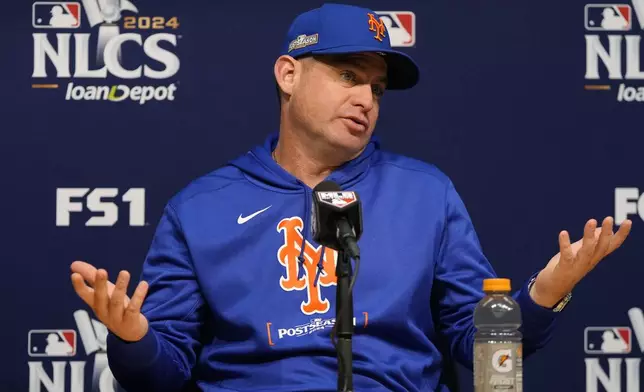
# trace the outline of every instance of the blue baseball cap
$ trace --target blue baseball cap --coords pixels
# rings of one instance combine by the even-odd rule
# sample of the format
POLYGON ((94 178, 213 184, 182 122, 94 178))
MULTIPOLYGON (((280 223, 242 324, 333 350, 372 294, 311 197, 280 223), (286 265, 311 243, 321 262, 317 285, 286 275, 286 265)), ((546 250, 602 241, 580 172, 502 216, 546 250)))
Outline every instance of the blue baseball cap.
POLYGON ((319 55, 332 54, 345 54, 363 52, 374 52, 380 54, 387 64, 387 89, 394 90, 399 90, 411 88, 419 81, 419 69, 416 63, 409 55, 391 48, 389 34, 384 23, 374 11, 368 9, 355 6, 331 3, 327 3, 318 8, 308 11, 297 16, 292 23, 288 31, 281 55, 289 55, 296 58, 309 54, 319 55))

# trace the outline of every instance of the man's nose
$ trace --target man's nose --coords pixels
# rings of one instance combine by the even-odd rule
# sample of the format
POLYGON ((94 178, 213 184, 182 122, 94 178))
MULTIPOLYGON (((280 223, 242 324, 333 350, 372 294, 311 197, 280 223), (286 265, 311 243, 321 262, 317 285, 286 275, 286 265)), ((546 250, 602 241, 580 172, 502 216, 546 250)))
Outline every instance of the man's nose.
POLYGON ((354 105, 363 107, 363 111, 366 112, 370 111, 373 107, 374 103, 374 97, 371 85, 369 84, 360 84, 352 87, 353 93, 353 103, 354 105))

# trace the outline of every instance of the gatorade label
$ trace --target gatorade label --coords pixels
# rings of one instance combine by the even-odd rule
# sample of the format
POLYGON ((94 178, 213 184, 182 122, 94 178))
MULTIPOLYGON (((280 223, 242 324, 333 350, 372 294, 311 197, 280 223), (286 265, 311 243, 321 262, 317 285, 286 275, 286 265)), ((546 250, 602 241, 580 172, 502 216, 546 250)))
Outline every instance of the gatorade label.
POLYGON ((510 391, 513 392, 523 392, 522 365, 522 347, 521 343, 511 342, 501 342, 497 343, 475 343, 474 348, 474 384, 476 392, 510 391))

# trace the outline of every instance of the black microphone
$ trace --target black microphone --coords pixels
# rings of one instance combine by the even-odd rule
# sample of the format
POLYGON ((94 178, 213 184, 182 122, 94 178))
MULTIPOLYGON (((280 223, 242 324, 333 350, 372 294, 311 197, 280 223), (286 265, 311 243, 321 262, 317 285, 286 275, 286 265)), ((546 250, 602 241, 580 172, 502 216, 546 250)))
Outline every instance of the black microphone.
POLYGON ((353 299, 352 292, 356 279, 360 262, 360 251, 357 242, 362 233, 362 210, 361 203, 356 193, 351 191, 342 191, 337 183, 330 181, 323 181, 313 189, 313 204, 311 220, 311 230, 313 238, 319 244, 337 251, 336 278, 336 319, 331 334, 331 339, 336 350, 338 359, 338 366, 337 381, 338 391, 345 392, 353 392, 352 364, 353 360, 352 349, 353 321, 353 299), (355 260, 355 273, 352 273, 351 258, 355 260))
POLYGON ((360 250, 357 243, 362 233, 362 209, 361 202, 356 192, 350 191, 342 191, 339 185, 332 181, 323 181, 313 189, 313 204, 311 224, 313 239, 319 244, 338 251, 345 251, 354 259, 360 257, 360 250))

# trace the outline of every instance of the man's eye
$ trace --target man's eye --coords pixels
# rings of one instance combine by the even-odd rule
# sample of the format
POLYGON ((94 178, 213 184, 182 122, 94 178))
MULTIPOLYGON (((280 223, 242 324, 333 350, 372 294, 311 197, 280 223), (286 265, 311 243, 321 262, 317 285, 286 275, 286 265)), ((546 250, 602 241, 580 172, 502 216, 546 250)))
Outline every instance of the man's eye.
POLYGON ((379 97, 383 96, 384 92, 384 88, 382 86, 378 85, 375 85, 371 87, 374 94, 375 95, 379 97))
POLYGON ((354 81, 356 80, 356 74, 350 71, 343 71, 341 74, 341 78, 344 80, 353 82, 354 81))

